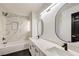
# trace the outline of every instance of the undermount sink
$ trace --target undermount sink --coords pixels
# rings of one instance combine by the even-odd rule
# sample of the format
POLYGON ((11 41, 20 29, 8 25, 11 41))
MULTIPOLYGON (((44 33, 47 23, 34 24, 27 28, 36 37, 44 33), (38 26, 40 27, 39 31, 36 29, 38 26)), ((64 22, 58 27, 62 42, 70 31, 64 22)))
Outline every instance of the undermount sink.
POLYGON ((50 53, 51 56, 74 56, 69 52, 64 50, 56 47, 53 47, 46 50, 50 53))

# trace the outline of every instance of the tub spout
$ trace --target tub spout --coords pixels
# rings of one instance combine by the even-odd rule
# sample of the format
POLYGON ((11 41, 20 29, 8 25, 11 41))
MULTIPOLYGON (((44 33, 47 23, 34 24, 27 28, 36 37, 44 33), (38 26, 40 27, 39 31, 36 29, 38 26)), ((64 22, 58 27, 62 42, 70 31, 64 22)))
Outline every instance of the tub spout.
POLYGON ((4 37, 2 39, 3 41, 6 40, 4 37))
POLYGON ((3 44, 7 44, 7 42, 3 42, 3 44))

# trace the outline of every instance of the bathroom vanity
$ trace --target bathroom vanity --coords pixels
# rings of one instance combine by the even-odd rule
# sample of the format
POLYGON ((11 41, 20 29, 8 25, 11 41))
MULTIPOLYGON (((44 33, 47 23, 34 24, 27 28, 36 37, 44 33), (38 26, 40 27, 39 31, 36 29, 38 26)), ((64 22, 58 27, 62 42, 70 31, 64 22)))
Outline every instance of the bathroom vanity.
POLYGON ((39 48, 39 45, 38 47, 36 42, 38 42, 36 40, 32 40, 32 38, 30 38, 30 42, 29 49, 32 56, 46 56, 45 52, 44 54, 43 51, 42 52, 39 48))
POLYGON ((29 49, 32 56, 79 56, 79 52, 78 52, 73 49, 70 49, 69 47, 68 51, 65 51, 64 48, 56 44, 49 41, 43 39, 29 38, 30 40, 30 44, 29 49))

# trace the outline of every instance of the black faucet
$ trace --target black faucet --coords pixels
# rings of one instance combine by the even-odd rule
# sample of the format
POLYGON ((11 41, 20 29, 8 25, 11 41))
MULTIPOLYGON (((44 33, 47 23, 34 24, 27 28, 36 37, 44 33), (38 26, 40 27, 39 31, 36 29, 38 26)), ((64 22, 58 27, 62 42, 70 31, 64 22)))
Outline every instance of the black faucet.
POLYGON ((65 47, 64 48, 66 52, 68 50, 68 46, 67 43, 63 43, 65 44, 61 47, 65 47))
POLYGON ((37 36, 38 40, 40 37, 38 34, 37 36))

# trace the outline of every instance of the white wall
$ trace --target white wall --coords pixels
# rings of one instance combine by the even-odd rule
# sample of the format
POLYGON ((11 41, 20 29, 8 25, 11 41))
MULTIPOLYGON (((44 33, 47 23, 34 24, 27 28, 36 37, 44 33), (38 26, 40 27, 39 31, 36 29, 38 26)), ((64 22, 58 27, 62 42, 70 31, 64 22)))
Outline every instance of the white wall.
POLYGON ((36 39, 37 33, 37 23, 38 17, 36 13, 32 13, 32 37, 35 37, 36 39))
POLYGON ((58 5, 54 6, 49 12, 45 13, 42 15, 41 16, 42 21, 43 19, 44 25, 44 32, 41 38, 46 39, 44 40, 48 40, 52 42, 56 43, 60 45, 62 45, 63 41, 62 41, 56 36, 55 29, 55 18, 56 14, 63 5, 64 4, 60 4, 60 6, 58 5))

